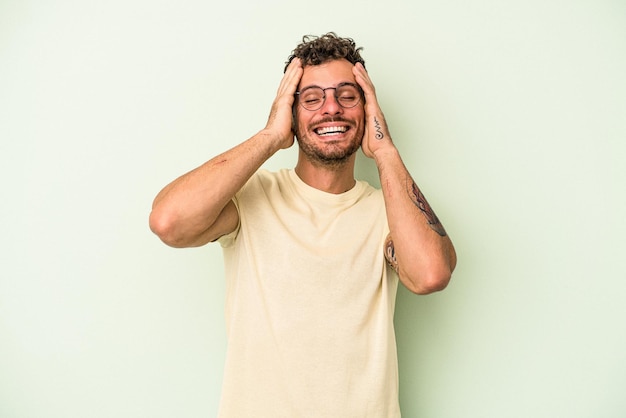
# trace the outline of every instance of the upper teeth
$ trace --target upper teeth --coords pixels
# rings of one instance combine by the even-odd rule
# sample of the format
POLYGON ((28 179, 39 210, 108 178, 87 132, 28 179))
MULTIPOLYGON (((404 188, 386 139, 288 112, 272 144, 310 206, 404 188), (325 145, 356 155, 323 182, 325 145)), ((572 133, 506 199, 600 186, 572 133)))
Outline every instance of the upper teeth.
POLYGON ((331 127, 326 127, 318 128, 317 131, 318 134, 321 135, 332 133, 341 133, 346 132, 346 127, 344 126, 329 126, 331 127))

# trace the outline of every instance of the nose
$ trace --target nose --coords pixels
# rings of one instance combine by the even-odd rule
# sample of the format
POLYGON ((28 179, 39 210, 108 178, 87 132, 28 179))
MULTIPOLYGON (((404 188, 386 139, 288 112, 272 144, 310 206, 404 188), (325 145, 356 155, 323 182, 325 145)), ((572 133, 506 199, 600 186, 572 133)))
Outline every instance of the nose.
POLYGON ((324 114, 328 114, 335 115, 343 112, 343 108, 338 102, 335 96, 335 92, 334 88, 328 88, 325 92, 325 100, 321 109, 324 114))

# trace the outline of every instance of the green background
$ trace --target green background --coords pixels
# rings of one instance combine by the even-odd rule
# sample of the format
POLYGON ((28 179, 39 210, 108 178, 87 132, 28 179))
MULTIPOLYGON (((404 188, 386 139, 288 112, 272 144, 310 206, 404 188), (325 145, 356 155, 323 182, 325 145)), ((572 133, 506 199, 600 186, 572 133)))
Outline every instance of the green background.
MULTIPOLYGON (((626 3, 615 0, 543 0, 296 2, 283 0, 212 2, 196 0, 170 2, 149 0, 71 1, 0 1, 0 248, 0 414, 3 418, 138 417, 213 417, 217 410, 225 349, 223 269, 219 245, 183 250, 168 249, 146 226, 152 198, 168 181, 251 136, 264 126, 287 57, 303 35, 332 31, 355 39, 360 44, 397 148, 457 246, 459 263, 448 290, 425 297, 399 291, 396 315, 403 416, 411 418, 620 418, 626 416, 626 319, 624 254, 626 245, 626 3)), ((293 167, 297 151, 293 147, 272 157, 267 168, 293 167)), ((358 175, 376 183, 376 167, 361 154, 358 161, 358 175)))

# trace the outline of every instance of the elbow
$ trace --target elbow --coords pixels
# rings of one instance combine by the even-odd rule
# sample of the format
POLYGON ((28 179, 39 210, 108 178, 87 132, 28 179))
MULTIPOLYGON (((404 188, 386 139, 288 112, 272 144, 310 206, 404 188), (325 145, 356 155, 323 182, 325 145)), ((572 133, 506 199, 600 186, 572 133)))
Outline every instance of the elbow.
POLYGON ((399 278, 406 288, 415 294, 422 295, 426 295, 444 290, 448 285, 451 279, 452 274, 456 267, 457 263, 457 257, 453 246, 449 238, 445 238, 444 245, 439 251, 427 253, 424 257, 419 253, 407 256, 400 260, 398 256, 397 270, 399 278))
POLYGON ((427 271, 417 272, 412 274, 408 273, 399 272, 400 279, 408 290, 415 294, 422 295, 426 295, 444 290, 448 285, 451 279, 452 274, 452 270, 444 266, 437 268, 432 268, 427 271))
POLYGON ((157 209, 153 209, 149 217, 149 226, 151 231, 158 236, 160 240, 169 246, 177 248, 183 247, 176 233, 176 229, 175 222, 172 216, 165 213, 157 209))

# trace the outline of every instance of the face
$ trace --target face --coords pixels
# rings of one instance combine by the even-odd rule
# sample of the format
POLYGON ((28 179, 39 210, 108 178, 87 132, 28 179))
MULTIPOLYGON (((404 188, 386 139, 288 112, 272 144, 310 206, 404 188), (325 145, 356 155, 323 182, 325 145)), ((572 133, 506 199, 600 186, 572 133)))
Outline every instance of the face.
MULTIPOLYGON (((354 108, 342 108, 335 98, 335 89, 326 90, 326 98, 322 107, 315 111, 306 110, 297 102, 296 107, 295 117, 296 127, 296 134, 302 153, 312 162, 327 165, 335 165, 345 163, 360 148, 364 131, 364 107, 362 99, 354 108)), ((322 88, 335 87, 342 83, 356 83, 352 70, 353 66, 348 60, 341 59, 314 66, 305 66, 298 90, 300 91, 311 86, 317 86, 322 88)))

